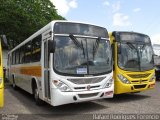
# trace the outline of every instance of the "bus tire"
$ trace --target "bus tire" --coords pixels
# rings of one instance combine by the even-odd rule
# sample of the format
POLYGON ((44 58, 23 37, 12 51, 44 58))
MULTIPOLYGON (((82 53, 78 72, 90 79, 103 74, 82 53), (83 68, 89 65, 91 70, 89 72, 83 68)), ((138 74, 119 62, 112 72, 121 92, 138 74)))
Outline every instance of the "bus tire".
POLYGON ((14 79, 14 75, 12 78, 12 86, 14 90, 17 90, 17 87, 14 79))
POLYGON ((33 89, 33 93, 36 104, 37 105, 41 106, 42 104, 43 106, 43 102, 39 97, 39 92, 36 84, 33 89))

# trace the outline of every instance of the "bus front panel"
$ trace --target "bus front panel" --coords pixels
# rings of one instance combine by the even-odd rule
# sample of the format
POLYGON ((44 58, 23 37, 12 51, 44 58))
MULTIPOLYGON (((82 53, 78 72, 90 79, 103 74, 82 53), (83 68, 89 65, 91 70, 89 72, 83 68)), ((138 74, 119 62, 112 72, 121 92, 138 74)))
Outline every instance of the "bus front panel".
POLYGON ((151 70, 143 72, 137 72, 125 71, 121 70, 118 68, 117 67, 115 74, 114 72, 115 88, 114 93, 116 94, 129 93, 140 92, 146 90, 153 89, 155 85, 154 70, 151 70))
POLYGON ((139 33, 129 32, 115 32, 110 34, 110 39, 112 44, 112 48, 114 55, 113 54, 114 66, 114 74, 115 86, 114 90, 115 94, 129 93, 132 92, 139 92, 150 89, 154 88, 155 84, 155 77, 153 57, 153 51, 149 37, 145 35, 139 33))

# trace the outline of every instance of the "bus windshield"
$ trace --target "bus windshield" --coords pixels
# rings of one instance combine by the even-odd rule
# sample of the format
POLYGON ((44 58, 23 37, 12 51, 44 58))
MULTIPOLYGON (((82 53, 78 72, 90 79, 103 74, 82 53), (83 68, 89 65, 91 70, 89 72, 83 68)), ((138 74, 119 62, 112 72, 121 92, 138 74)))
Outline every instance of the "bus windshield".
POLYGON ((119 67, 125 70, 134 71, 142 71, 149 70, 153 69, 154 65, 153 58, 153 51, 151 45, 152 44, 146 43, 148 44, 144 43, 145 44, 138 43, 122 42, 120 43, 118 43, 118 63, 119 67))
POLYGON ((112 62, 111 58, 112 58, 111 54, 111 50, 109 41, 105 38, 86 37, 80 36, 68 35, 70 36, 63 36, 55 35, 54 39, 56 43, 56 47, 54 55, 54 69, 58 72, 62 74, 73 75, 78 75, 76 76, 83 75, 93 75, 102 74, 106 73, 111 72, 112 68, 112 62))

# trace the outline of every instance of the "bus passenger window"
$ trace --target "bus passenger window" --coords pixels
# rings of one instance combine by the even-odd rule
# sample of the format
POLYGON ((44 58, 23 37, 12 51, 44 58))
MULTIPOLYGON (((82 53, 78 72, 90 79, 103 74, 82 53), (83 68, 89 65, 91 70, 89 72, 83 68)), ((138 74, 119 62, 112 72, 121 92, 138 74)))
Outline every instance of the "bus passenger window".
POLYGON ((24 53, 25 57, 25 63, 29 63, 31 60, 32 52, 31 54, 32 48, 32 46, 31 41, 25 45, 25 55, 24 53))
POLYGON ((32 43, 33 47, 32 54, 32 62, 36 62, 40 61, 41 55, 41 36, 36 37, 35 39, 33 39, 32 43))
POLYGON ((25 58, 24 54, 24 50, 25 50, 23 45, 20 49, 20 64, 24 63, 25 58))

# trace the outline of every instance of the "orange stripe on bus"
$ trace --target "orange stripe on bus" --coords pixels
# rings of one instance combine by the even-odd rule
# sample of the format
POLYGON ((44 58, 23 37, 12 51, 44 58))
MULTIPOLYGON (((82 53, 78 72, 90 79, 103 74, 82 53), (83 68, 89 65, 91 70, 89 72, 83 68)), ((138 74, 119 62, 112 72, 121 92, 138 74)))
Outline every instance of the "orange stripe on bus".
POLYGON ((16 67, 18 68, 15 67, 11 69, 12 72, 26 75, 32 76, 41 77, 42 76, 41 73, 42 73, 41 70, 41 66, 31 66, 27 67, 16 67))

